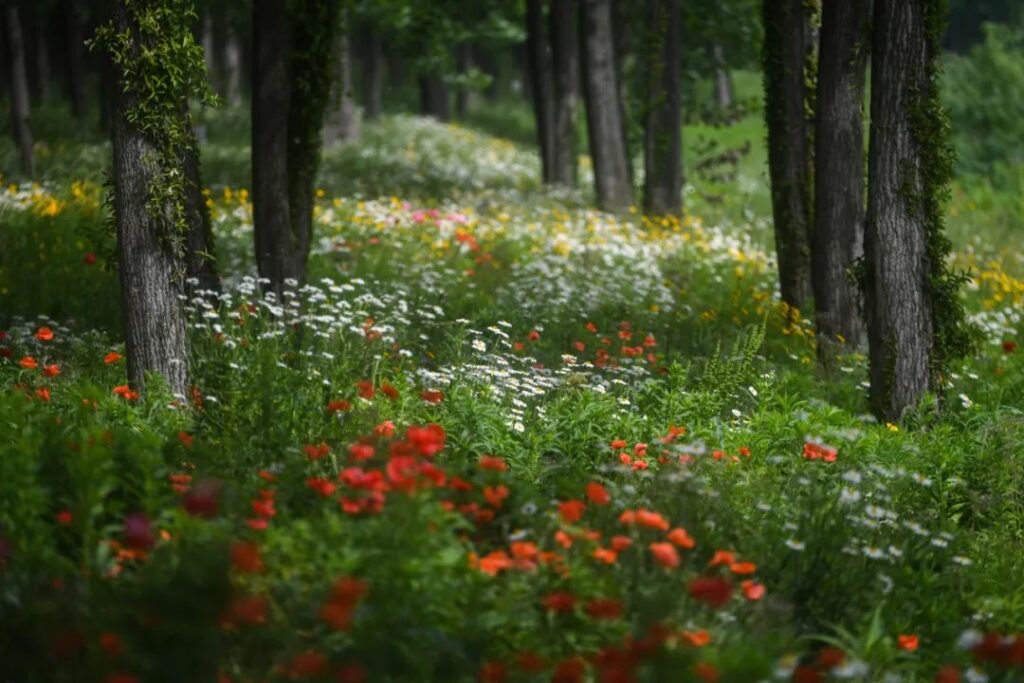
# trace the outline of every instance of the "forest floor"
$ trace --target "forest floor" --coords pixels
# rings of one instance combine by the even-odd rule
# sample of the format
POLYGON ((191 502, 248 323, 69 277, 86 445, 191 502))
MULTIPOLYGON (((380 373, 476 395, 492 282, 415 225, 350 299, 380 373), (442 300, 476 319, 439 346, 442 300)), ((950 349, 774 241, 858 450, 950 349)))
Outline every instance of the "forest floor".
POLYGON ((817 367, 812 323, 778 302, 759 130, 747 121, 707 132, 724 151, 751 143, 722 182, 694 172, 684 219, 611 216, 587 208, 588 196, 539 188, 537 157, 525 147, 462 127, 397 115, 366 126, 361 142, 325 154, 308 284, 283 302, 260 298, 254 278, 246 146, 218 131, 232 126, 229 112, 211 120, 203 158, 224 291, 191 300, 193 390, 185 404, 155 390, 140 399, 126 389, 111 238, 101 205, 104 146, 69 141, 40 161, 44 181, 0 190, 0 310, 14 316, 0 335, 0 625, 0 658, 15 680, 30 680, 40 657, 53 657, 49 681, 136 675, 144 681, 292 679, 377 680, 696 680, 1011 681, 1022 675, 1024 612, 1024 348, 1022 255, 984 232, 962 227, 972 212, 954 200, 957 264, 974 269, 965 297, 973 320, 986 330, 984 351, 948 376, 940 411, 928 402, 896 426, 868 416, 865 357, 853 349, 828 374, 817 367))

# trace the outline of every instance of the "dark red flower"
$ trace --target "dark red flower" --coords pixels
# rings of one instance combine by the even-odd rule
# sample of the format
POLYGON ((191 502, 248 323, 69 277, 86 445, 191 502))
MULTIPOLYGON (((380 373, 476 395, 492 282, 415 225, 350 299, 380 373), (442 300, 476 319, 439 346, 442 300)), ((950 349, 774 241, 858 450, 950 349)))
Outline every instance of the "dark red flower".
POLYGON ((696 600, 702 601, 714 608, 720 607, 727 603, 731 597, 732 591, 732 585, 720 577, 696 577, 689 582, 688 589, 690 596, 696 600))

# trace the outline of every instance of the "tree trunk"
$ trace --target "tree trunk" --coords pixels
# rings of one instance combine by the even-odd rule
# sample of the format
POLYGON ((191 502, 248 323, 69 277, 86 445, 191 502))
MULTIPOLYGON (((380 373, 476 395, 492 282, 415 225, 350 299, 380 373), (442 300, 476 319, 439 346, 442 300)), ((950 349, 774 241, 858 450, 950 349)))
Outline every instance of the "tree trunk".
POLYGON ((187 289, 191 291, 202 290, 215 293, 220 291, 219 277, 217 273, 211 220, 206 200, 202 193, 201 171, 198 150, 198 141, 193 138, 185 151, 182 166, 185 176, 185 204, 187 229, 185 246, 186 272, 188 276, 187 289))
POLYGON ((71 0, 64 0, 61 6, 61 12, 65 21, 65 38, 67 47, 65 51, 68 95, 74 116, 79 120, 84 117, 86 109, 83 45, 84 41, 81 20, 77 13, 76 4, 71 0))
POLYGON ((715 99, 717 107, 721 111, 727 111, 732 105, 734 97, 734 90, 731 76, 726 63, 723 47, 717 43, 712 46, 712 54, 715 64, 715 99))
POLYGON ((363 95, 363 104, 365 119, 371 120, 379 116, 382 110, 382 94, 383 90, 384 62, 382 41, 379 32, 371 29, 366 33, 366 39, 364 60, 363 95))
POLYGON ((26 68, 25 49, 18 7, 9 3, 4 9, 4 15, 7 41, 12 125, 13 136, 20 153, 21 172, 30 178, 35 175, 32 132, 29 124, 30 104, 26 68))
POLYGON ((421 110, 424 115, 432 117, 445 122, 450 119, 449 89, 440 76, 435 74, 424 74, 419 77, 419 83, 421 102, 421 110))
POLYGON ((237 30, 229 22, 225 22, 223 50, 220 60, 224 73, 223 77, 225 98, 228 103, 234 105, 239 105, 242 100, 243 62, 243 49, 237 30))
POLYGON ((576 127, 579 96, 579 57, 577 0, 553 0, 550 11, 550 36, 552 52, 554 92, 552 178, 553 182, 568 186, 575 186, 577 178, 577 136, 576 127))
POLYGON ((207 8, 202 14, 201 27, 201 44, 207 72, 207 79, 216 92, 223 94, 223 89, 220 84, 222 72, 218 60, 218 30, 223 28, 218 26, 211 8, 207 8))
POLYGON ((357 140, 361 132, 361 116, 353 95, 352 71, 351 66, 352 59, 351 40, 349 34, 345 33, 339 39, 338 57, 340 65, 338 78, 333 89, 331 101, 332 107, 325 120, 324 133, 324 145, 329 145, 357 140))
POLYGON ((814 221, 812 266, 819 357, 828 368, 837 350, 837 341, 856 349, 863 341, 864 327, 860 292, 849 276, 850 267, 863 255, 864 222, 864 162, 863 111, 871 0, 826 0, 823 6, 816 98, 814 221))
POLYGON ((933 387, 932 367, 935 344, 935 298, 944 283, 936 276, 945 266, 929 253, 930 241, 943 238, 931 232, 941 229, 941 209, 938 199, 950 173, 939 165, 948 157, 941 152, 949 142, 943 139, 944 130, 933 73, 938 47, 938 37, 930 35, 940 0, 875 0, 873 22, 871 121, 869 157, 869 188, 865 244, 865 293, 870 352, 871 398, 876 413, 884 419, 895 420, 933 387))
MULTIPOLYGON (((468 43, 462 43, 456 47, 456 68, 459 74, 465 76, 470 72, 473 66, 472 46, 468 43)), ((456 89, 455 102, 456 118, 459 120, 466 120, 468 113, 469 97, 470 93, 469 88, 463 84, 456 89)))
POLYGON ((611 0, 612 33, 617 95, 621 125, 627 163, 626 167, 631 188, 635 182, 633 163, 635 156, 633 145, 630 134, 630 113, 632 109, 628 100, 628 81, 625 57, 629 52, 630 46, 629 42, 630 36, 627 30, 629 19, 633 9, 631 0, 611 0))
POLYGON ((768 155, 776 247, 782 301, 799 309, 812 299, 811 272, 810 126, 805 115, 809 94, 805 85, 805 62, 809 41, 803 0, 763 0, 764 36, 763 50, 765 94, 765 111, 768 134, 768 155))
POLYGON ((51 76, 49 43, 47 36, 49 28, 47 24, 47 13, 43 10, 37 8, 33 14, 33 30, 34 64, 33 75, 33 94, 37 102, 45 102, 49 97, 49 92, 51 76))
POLYGON ((599 205, 605 210, 618 211, 627 208, 633 201, 624 129, 621 114, 611 22, 611 0, 582 0, 583 83, 587 114, 589 146, 593 165, 596 192, 599 205))
POLYGON ((643 206, 645 214, 655 215, 682 214, 682 132, 680 90, 680 0, 647 0, 647 25, 652 34, 645 49, 647 92, 644 150, 645 169, 643 206))
POLYGON ((289 43, 286 22, 287 0, 257 0, 253 5, 252 149, 253 211, 256 258, 259 275, 269 280, 270 288, 281 296, 286 278, 299 279, 304 273, 304 265, 298 263, 301 246, 291 224, 288 198, 288 134, 289 80, 288 65, 289 43))
MULTIPOLYGON (((159 150, 137 126, 128 121, 127 113, 137 105, 134 95, 117 86, 112 115, 114 209, 129 383, 139 391, 144 390, 146 373, 158 374, 166 381, 171 392, 183 399, 187 388, 188 367, 186 321, 180 296, 183 292, 180 266, 169 230, 174 229, 167 217, 174 214, 174 208, 168 205, 156 214, 147 206, 152 188, 160 184, 159 150)), ((124 2, 117 2, 114 13, 115 30, 134 32, 124 2)))
POLYGON ((526 43, 528 69, 530 78, 537 136, 541 161, 543 182, 550 183, 554 181, 554 98, 551 65, 548 53, 544 16, 544 2, 540 0, 527 0, 526 11, 527 45, 526 43))

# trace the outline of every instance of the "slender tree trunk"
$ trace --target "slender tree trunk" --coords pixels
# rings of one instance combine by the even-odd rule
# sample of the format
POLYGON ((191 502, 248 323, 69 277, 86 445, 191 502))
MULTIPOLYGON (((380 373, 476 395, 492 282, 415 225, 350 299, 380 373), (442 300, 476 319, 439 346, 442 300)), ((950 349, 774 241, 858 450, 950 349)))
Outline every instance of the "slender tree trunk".
POLYGON ((635 156, 634 142, 630 135, 630 115, 632 108, 629 102, 628 81, 625 57, 629 53, 630 45, 630 35, 627 29, 633 9, 631 0, 611 0, 612 33, 617 95, 619 107, 619 117, 622 129, 622 138, 624 142, 627 162, 627 170, 630 186, 633 187, 635 182, 633 163, 635 156))
POLYGON ((65 38, 67 47, 65 51, 68 95, 74 116, 80 120, 85 116, 86 107, 84 65, 84 52, 83 47, 84 41, 80 18, 77 13, 76 4, 71 0, 63 0, 61 10, 65 23, 65 38))
POLYGON ((371 29, 367 32, 364 57, 363 100, 364 115, 367 120, 371 120, 379 116, 382 110, 382 94, 383 90, 384 62, 382 41, 379 32, 371 29))
POLYGON ((338 55, 340 64, 339 75, 332 92, 331 109, 326 117, 324 129, 324 144, 329 145, 357 140, 361 132, 361 115, 354 98, 351 66, 352 60, 351 38, 347 32, 340 37, 338 55))
POLYGON ((286 22, 287 0, 257 0, 253 6, 252 161, 254 228, 256 259, 259 275, 269 280, 270 288, 280 296, 283 291, 285 278, 299 279, 304 273, 304 263, 301 269, 297 263, 301 245, 291 225, 288 190, 288 114, 290 87, 288 68, 289 43, 286 22))
MULTIPOLYGON (((198 289, 210 292, 219 292, 220 286, 216 265, 212 228, 209 210, 202 189, 201 170, 198 151, 198 141, 193 138, 185 151, 182 166, 185 176, 185 202, 187 229, 185 246, 186 272, 188 276, 187 289, 194 291, 198 289)), ((187 115, 187 108, 183 114, 187 115)))
POLYGON ((550 33, 553 63, 554 94, 552 176, 553 182, 568 186, 575 186, 577 178, 577 134, 576 127, 579 96, 579 76, 578 5, 577 0, 552 0, 550 12, 550 33))
POLYGON ((22 174, 30 177, 35 175, 32 131, 29 124, 30 108, 29 92, 26 69, 25 48, 18 6, 9 3, 3 9, 7 41, 12 127, 14 140, 19 150, 22 174))
POLYGON ((653 35, 646 48, 646 64, 647 94, 644 149, 645 170, 643 207, 645 213, 655 215, 682 214, 682 130, 680 92, 680 0, 647 0, 648 29, 653 35))
POLYGON ((242 96, 243 68, 243 48, 237 31, 229 22, 225 22, 223 46, 223 51, 220 60, 223 70, 224 93, 226 101, 233 105, 241 104, 242 96))
POLYGON ((725 60, 724 50, 722 45, 715 43, 712 48, 712 54, 715 64, 715 99, 717 107, 721 111, 727 111, 732 105, 734 97, 734 90, 731 76, 725 60))
MULTIPOLYGON (((153 142, 135 125, 128 120, 127 113, 137 105, 134 95, 118 86, 113 104, 112 120, 114 207, 118 249, 118 270, 120 279, 129 383, 139 391, 144 390, 146 373, 161 375, 174 395, 184 398, 187 387, 188 367, 186 321, 180 296, 183 292, 179 260, 175 253, 168 218, 175 210, 169 205, 159 212, 152 212, 148 206, 152 189, 160 184, 159 152, 153 142)), ((115 30, 134 32, 124 2, 117 2, 114 11, 115 30)))
POLYGON ((544 16, 544 2, 540 0, 527 0, 526 13, 527 42, 526 44, 528 69, 532 86, 532 98, 542 169, 542 180, 546 183, 553 182, 554 154, 554 98, 551 65, 548 53, 544 16))
POLYGON ((49 28, 47 24, 47 13, 40 8, 33 12, 33 45, 34 49, 33 92, 37 102, 44 102, 49 98, 51 74, 49 42, 47 37, 49 28))
POLYGON ((447 121, 450 117, 449 89, 440 76, 435 74, 424 74, 419 77, 419 84, 421 100, 421 110, 424 115, 432 117, 442 121, 447 121))
POLYGON ((218 29, 222 29, 216 22, 212 9, 208 8, 202 13, 201 28, 201 44, 207 71, 207 78, 214 90, 223 95, 223 89, 220 84, 222 73, 218 58, 218 29))
MULTIPOLYGON (((460 74, 465 75, 469 73, 473 66, 473 61, 472 46, 468 43, 462 43, 456 47, 456 66, 457 70, 460 74)), ((455 100, 456 119, 461 120, 466 120, 468 113, 470 91, 465 85, 461 85, 456 89, 455 100)))
POLYGON ((610 0, 582 0, 582 13, 583 83, 587 114, 589 147, 593 164, 596 192, 599 204, 604 210, 617 211, 627 208, 633 201, 628 158, 621 112, 612 32, 610 0))
POLYGON ((849 276, 850 267, 863 255, 864 223, 864 162, 863 111, 866 67, 869 42, 870 0, 825 0, 823 9, 816 95, 814 226, 812 266, 819 356, 827 368, 837 350, 836 343, 843 341, 854 349, 862 343, 864 335, 861 294, 849 276))
POLYGON ((792 306, 799 308, 812 299, 811 270, 810 126, 805 115, 808 99, 804 70, 809 41, 803 0, 763 0, 765 109, 768 132, 768 155, 776 247, 782 300, 792 306))
MULTIPOLYGON (((871 121, 869 157, 869 188, 865 244, 865 292, 870 351, 871 398, 876 412, 885 419, 895 420, 933 387, 932 366, 936 341, 935 308, 943 284, 936 276, 945 266, 934 261, 928 242, 941 238, 941 208, 938 201, 949 175, 942 116, 937 103, 937 87, 932 79, 939 38, 929 33, 936 24, 941 0, 875 0, 873 22, 871 121)), ((953 328, 942 328, 943 335, 953 328)))

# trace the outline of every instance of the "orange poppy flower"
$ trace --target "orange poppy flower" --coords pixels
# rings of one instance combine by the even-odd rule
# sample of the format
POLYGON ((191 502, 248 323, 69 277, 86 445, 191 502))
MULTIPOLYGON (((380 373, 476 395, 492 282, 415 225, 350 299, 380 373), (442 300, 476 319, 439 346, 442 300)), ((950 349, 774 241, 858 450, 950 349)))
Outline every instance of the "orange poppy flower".
POLYGON ((695 548, 695 540, 690 536, 686 530, 678 526, 667 535, 668 540, 680 547, 688 550, 695 548))
POLYGON ((40 326, 37 330, 34 336, 37 340, 45 342, 51 341, 54 337, 54 333, 52 329, 46 326, 40 326))
POLYGON ((19 362, 20 366, 24 369, 29 370, 33 370, 38 367, 38 363, 34 357, 28 356, 23 356, 19 362))
POLYGON ((675 568, 679 566, 680 562, 680 558, 677 549, 670 543, 660 542, 656 542, 649 545, 651 553, 657 563, 668 568, 675 568))
POLYGON ((717 550, 709 562, 709 566, 731 565, 731 564, 735 563, 735 555, 732 551, 717 550))
POLYGON ((586 494, 588 499, 593 503, 597 505, 605 505, 609 503, 611 499, 605 487, 598 482, 592 481, 586 486, 586 494))
POLYGON ((708 630, 703 630, 691 631, 683 631, 680 636, 691 646, 700 648, 708 645, 711 641, 711 636, 708 630))
POLYGON ((731 572, 738 575, 749 575, 756 572, 756 564, 749 562, 732 562, 729 567, 731 572))
POLYGON ((124 357, 117 352, 111 351, 104 356, 103 361, 106 364, 112 364, 122 359, 124 357))
POLYGON ((913 652, 917 650, 919 646, 919 637, 914 634, 900 634, 897 638, 898 647, 903 650, 909 652, 913 652))
POLYGON ((558 504, 559 512, 563 520, 567 523, 571 524, 581 519, 586 509, 586 505, 582 501, 573 499, 558 504))

